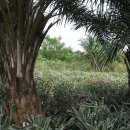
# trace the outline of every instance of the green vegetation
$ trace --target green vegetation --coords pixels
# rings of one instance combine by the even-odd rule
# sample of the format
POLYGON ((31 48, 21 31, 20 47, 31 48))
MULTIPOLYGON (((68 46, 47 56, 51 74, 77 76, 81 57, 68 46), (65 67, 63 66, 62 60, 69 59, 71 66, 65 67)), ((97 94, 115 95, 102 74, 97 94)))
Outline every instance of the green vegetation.
MULTIPOLYGON (((88 65, 83 67, 83 65, 87 65, 87 61, 81 62, 77 61, 80 63, 75 65, 76 61, 71 62, 63 60, 46 59, 42 57, 40 52, 38 58, 35 70, 35 80, 37 88, 37 92, 41 106, 42 111, 45 115, 28 115, 26 119, 26 123, 24 123, 24 127, 15 125, 12 125, 11 120, 11 115, 5 118, 1 107, 1 129, 14 130, 58 130, 129 130, 130 128, 129 124, 130 118, 129 106, 129 102, 126 95, 128 91, 127 80, 127 75, 124 70, 121 71, 117 70, 109 72, 94 72, 91 67, 87 69, 88 65), (89 69, 91 70, 89 72, 85 71, 89 69)), ((5 93, 1 83, 1 91, 0 89, 1 95, 5 93)), ((117 58, 115 62, 118 62, 120 58, 117 58)), ((122 61, 119 62, 123 65, 122 61)), ((1 102, 3 97, 1 96, 1 102)))
POLYGON ((130 2, 126 0, 49 0, 1 0, 0 3, 0 130, 130 130, 130 49, 129 34, 130 16, 130 2), (92 34, 94 38, 90 36, 84 39, 81 39, 81 44, 85 51, 86 52, 73 52, 71 48, 66 48, 59 38, 50 38, 47 34, 50 29, 57 23, 64 21, 67 22, 74 23, 74 28, 77 29, 83 27, 92 34), (126 50, 122 54, 120 50, 125 47, 126 50), (127 75, 125 72, 127 69, 127 75))
MULTIPOLYGON (((26 123, 23 123, 24 127, 11 124, 12 115, 5 117, 1 107, 1 129, 22 130, 43 130, 105 130, 125 130, 130 129, 129 124, 130 116, 129 107, 129 102, 126 95, 128 91, 127 80, 127 76, 123 62, 122 56, 121 52, 119 55, 114 61, 114 62, 103 68, 102 72, 94 72, 96 71, 91 65, 91 54, 84 52, 73 52, 71 48, 66 48, 63 43, 60 42, 60 39, 47 37, 47 38, 40 50, 35 69, 35 81, 37 88, 37 92, 41 106, 42 112, 45 114, 39 115, 28 115, 26 118, 26 123), (59 53, 65 55, 67 51, 70 54, 63 58, 59 53), (115 67, 112 68, 114 69, 110 69, 110 65, 115 67)), ((1 88, 0 90, 1 96, 0 98, 2 103, 5 91, 3 86, 1 83, 1 88)), ((10 112, 14 109, 12 105, 10 111, 10 112)), ((94 53, 96 52, 92 50, 94 53)))
MULTIPOLYGON (((52 38, 49 36, 48 35, 42 45, 41 49, 40 49, 36 66, 40 69, 44 69, 46 66, 46 69, 51 69, 60 71, 65 70, 69 70, 88 71, 112 71, 125 72, 126 70, 126 68, 123 62, 123 55, 120 51, 118 54, 116 58, 113 62, 110 63, 105 66, 104 67, 102 63, 101 65, 101 61, 103 58, 101 60, 102 52, 102 46, 96 40, 96 39, 91 36, 89 36, 83 39, 80 39, 81 45, 84 49, 84 52, 80 52, 80 51, 75 52, 70 48, 65 47, 63 43, 60 40, 60 38, 52 38)), ((104 58, 106 58, 105 56, 104 58)))
POLYGON ((101 54, 100 55, 102 47, 99 43, 95 38, 89 35, 90 36, 86 36, 88 37, 80 40, 81 41, 81 45, 84 49, 88 57, 89 61, 91 64, 93 70, 96 71, 100 71, 102 68, 101 63, 99 63, 99 57, 101 54))
POLYGON ((52 60, 50 59, 56 60, 56 59, 58 60, 65 61, 69 62, 72 61, 73 57, 73 53, 71 48, 65 48, 64 43, 61 43, 60 38, 50 38, 50 36, 47 36, 45 40, 43 42, 41 48, 39 52, 42 57, 43 58, 47 58, 45 59, 52 60))
POLYGON ((69 130, 100 130, 98 129, 105 130, 118 130, 129 127, 127 123, 129 120, 129 112, 127 104, 125 95, 128 90, 127 85, 127 78, 126 73, 122 73, 122 74, 115 72, 106 73, 94 72, 70 71, 62 71, 62 72, 54 70, 47 71, 46 73, 43 69, 44 73, 36 73, 37 77, 36 79, 38 84, 38 91, 40 99, 43 104, 42 105, 43 109, 46 110, 47 116, 51 117, 52 121, 52 127, 57 128, 63 128, 69 130))
MULTIPOLYGON (((45 68, 43 70, 37 71, 38 68, 36 68, 35 75, 35 80, 37 84, 37 90, 39 98, 41 102, 42 109, 44 112, 44 117, 40 115, 35 117, 31 115, 27 117, 27 121, 24 126, 28 127, 22 129, 29 130, 43 130, 41 129, 48 130, 125 130, 130 129, 129 124, 130 117, 129 106, 127 102, 126 94, 128 90, 127 85, 127 77, 126 73, 108 72, 88 72, 72 70, 67 70, 61 71, 45 68)), ((7 124, 3 124, 1 121, 1 127, 5 128, 9 127, 15 130, 20 130, 21 127, 14 126, 8 121, 7 124)), ((1 117, 3 121, 4 118, 1 117)))

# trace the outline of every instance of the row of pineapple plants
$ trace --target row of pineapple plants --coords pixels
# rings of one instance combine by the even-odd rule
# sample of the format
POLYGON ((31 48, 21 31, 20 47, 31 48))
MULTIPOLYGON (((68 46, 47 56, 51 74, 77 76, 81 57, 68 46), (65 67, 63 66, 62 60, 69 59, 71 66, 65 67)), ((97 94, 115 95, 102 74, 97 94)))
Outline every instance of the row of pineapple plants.
MULTIPOLYGON (((119 74, 121 73, 96 73, 90 72, 92 73, 77 71, 65 71, 61 72, 48 70, 50 71, 38 72, 35 74, 35 78, 37 87, 37 90, 41 104, 43 112, 45 113, 45 118, 41 115, 33 116, 28 114, 26 122, 19 126, 14 126, 11 122, 11 117, 6 117, 1 106, 0 119, 0 129, 3 130, 130 130, 130 117, 129 104, 126 95, 127 91, 127 76, 125 73, 119 74)), ((1 100, 4 92, 4 88, 1 84, 0 94, 1 92, 1 100)))

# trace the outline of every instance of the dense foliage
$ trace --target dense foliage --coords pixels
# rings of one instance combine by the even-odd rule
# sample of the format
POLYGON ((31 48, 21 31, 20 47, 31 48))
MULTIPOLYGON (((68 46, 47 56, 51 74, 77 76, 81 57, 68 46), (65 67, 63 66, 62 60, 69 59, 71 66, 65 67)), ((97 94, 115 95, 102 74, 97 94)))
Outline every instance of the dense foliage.
POLYGON ((64 42, 63 44, 60 40, 60 36, 59 38, 50 38, 48 35, 45 40, 43 42, 41 47, 40 52, 39 52, 43 59, 44 58, 45 58, 49 60, 53 59, 54 60, 70 61, 72 61, 73 55, 72 49, 70 48, 66 48, 64 42))
MULTIPOLYGON (((4 129, 13 130, 17 129, 34 130, 69 130, 125 130, 130 129, 130 124, 129 101, 125 95, 128 90, 126 86, 126 74, 122 72, 123 73, 102 73, 84 72, 87 70, 99 71, 99 64, 96 57, 100 48, 96 42, 95 39, 91 38, 87 41, 81 40, 82 45, 86 51, 85 53, 77 52, 73 52, 71 48, 65 48, 64 43, 60 43, 60 39, 48 37, 44 40, 47 33, 52 26, 65 18, 66 21, 75 22, 76 28, 84 27, 95 35, 101 43, 105 43, 106 50, 104 54, 111 57, 107 57, 109 62, 125 44, 129 44, 129 16, 130 2, 127 0, 107 0, 108 9, 104 7, 106 0, 94 0, 88 0, 97 7, 96 11, 88 10, 85 0, 24 0, 1 0, 0 5, 0 77, 4 84, 0 83, 0 97, 2 106, 0 109, 0 129, 4 129), (35 79, 33 75, 35 64, 37 57, 39 51, 39 55, 35 71, 35 79), (48 22, 55 16, 54 22, 50 23, 48 22), (92 61, 97 67, 91 67, 92 61), (43 39, 44 42, 42 48, 41 46, 43 39), (16 126, 16 124, 23 124, 20 126, 16 126), (42 113, 42 115, 38 115, 38 113, 42 113)), ((130 50, 125 55, 128 74, 129 89, 130 87, 130 60, 129 58, 130 50)), ((119 58, 115 68, 122 59, 119 58)))
POLYGON ((62 72, 54 70, 48 70, 45 69, 35 72, 35 80, 37 83, 37 90, 41 103, 42 109, 45 114, 45 118, 38 114, 36 117, 31 115, 27 116, 27 122, 23 125, 26 127, 21 128, 21 126, 13 126, 10 121, 10 117, 4 117, 3 112, 1 107, 1 115, 0 117, 1 121, 0 128, 10 130, 18 130, 22 129, 29 130, 43 130, 41 129, 48 130, 125 130, 130 129, 129 124, 130 120, 129 105, 125 95, 127 91, 127 80, 126 73, 121 74, 116 72, 103 73, 95 72, 71 71, 62 71, 62 72))
MULTIPOLYGON (((95 38, 89 35, 90 36, 86 36, 86 38, 80 39, 81 47, 83 47, 84 51, 82 52, 78 51, 74 51, 70 48, 65 47, 65 44, 61 42, 61 39, 56 37, 52 38, 49 36, 46 37, 45 41, 43 41, 42 46, 39 52, 38 58, 36 66, 40 68, 39 69, 45 66, 47 67, 45 68, 50 68, 56 70, 67 70, 65 69, 73 70, 90 71, 114 71, 118 70, 121 72, 125 70, 125 68, 123 59, 123 55, 120 51, 117 56, 113 62, 105 66, 101 63, 102 61, 101 57, 102 55, 102 47, 95 38)), ((102 58, 106 58, 108 57, 104 57, 102 58)))

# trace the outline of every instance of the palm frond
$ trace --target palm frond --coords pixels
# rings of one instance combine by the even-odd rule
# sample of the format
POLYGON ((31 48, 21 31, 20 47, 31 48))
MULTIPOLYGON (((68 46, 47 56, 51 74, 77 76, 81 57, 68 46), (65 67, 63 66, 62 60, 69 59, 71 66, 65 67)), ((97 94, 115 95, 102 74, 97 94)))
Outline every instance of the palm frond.
POLYGON ((105 45, 104 49, 107 48, 106 52, 105 52, 108 59, 107 61, 112 60, 116 55, 119 50, 123 48, 126 44, 130 44, 130 11, 129 13, 130 7, 130 1, 126 0, 88 0, 89 3, 90 1, 93 7, 94 5, 96 9, 94 10, 89 11, 88 15, 87 13, 83 14, 81 18, 80 19, 75 17, 75 29, 81 28, 82 27, 86 28, 86 31, 93 34, 104 47, 105 45), (94 11, 97 10, 96 12, 94 11))

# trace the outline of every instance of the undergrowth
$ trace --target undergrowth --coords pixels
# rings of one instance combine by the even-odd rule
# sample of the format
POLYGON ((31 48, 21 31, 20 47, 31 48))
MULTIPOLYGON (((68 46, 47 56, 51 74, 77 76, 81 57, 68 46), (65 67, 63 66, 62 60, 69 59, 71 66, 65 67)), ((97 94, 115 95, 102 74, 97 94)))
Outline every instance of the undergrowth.
MULTIPOLYGON (((119 74, 121 73, 100 73, 76 71, 65 71, 61 72, 52 70, 48 70, 43 72, 35 72, 35 79, 40 102, 41 102, 42 109, 47 117, 42 117, 41 115, 33 116, 28 114, 27 119, 23 126, 14 126, 11 122, 11 117, 5 117, 1 107, 0 120, 0 129, 3 130, 130 130, 130 105, 127 99, 126 94, 128 90, 127 83, 127 76, 125 73, 119 74)), ((4 92, 1 86, 2 93, 4 92)))

